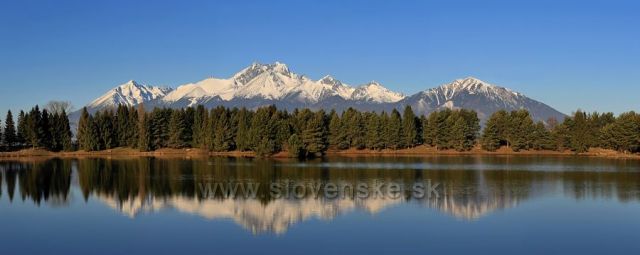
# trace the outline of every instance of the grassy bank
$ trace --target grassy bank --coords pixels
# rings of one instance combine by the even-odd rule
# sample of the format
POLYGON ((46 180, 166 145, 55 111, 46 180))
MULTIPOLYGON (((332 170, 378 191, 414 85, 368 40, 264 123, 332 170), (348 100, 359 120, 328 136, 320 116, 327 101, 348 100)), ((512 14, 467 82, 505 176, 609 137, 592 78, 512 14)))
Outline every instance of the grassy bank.
MULTIPOLYGON (((574 156, 635 159, 640 159, 640 154, 628 154, 606 149, 592 148, 587 152, 578 154, 570 151, 541 151, 527 150, 515 152, 509 148, 503 147, 495 151, 487 151, 476 147, 469 151, 460 152, 453 150, 438 150, 434 147, 424 146, 418 146, 413 148, 394 150, 390 149, 378 150, 371 150, 367 149, 361 150, 354 149, 342 150, 328 150, 326 156, 351 156, 355 157, 372 156, 445 156, 468 155, 517 155, 540 156, 574 156)), ((109 150, 95 151, 53 152, 40 149, 28 149, 12 152, 0 152, 0 160, 4 159, 29 158, 49 158, 102 157, 136 157, 140 156, 169 157, 175 156, 184 157, 220 156, 235 157, 256 157, 255 153, 248 151, 212 152, 200 149, 164 149, 148 152, 141 152, 135 149, 127 148, 115 148, 109 150)), ((272 155, 273 158, 288 158, 289 154, 285 151, 272 155)))

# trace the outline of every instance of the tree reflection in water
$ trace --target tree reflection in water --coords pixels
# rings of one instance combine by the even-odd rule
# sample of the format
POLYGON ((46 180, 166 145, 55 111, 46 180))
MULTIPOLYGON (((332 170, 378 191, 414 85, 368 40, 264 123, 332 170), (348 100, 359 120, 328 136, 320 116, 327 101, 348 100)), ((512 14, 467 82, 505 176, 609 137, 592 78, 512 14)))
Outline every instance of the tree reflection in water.
POLYGON ((616 199, 621 202, 640 201, 640 178, 636 161, 585 158, 521 157, 443 157, 421 158, 338 158, 301 162, 296 161, 217 157, 194 159, 170 158, 98 159, 56 159, 28 162, 0 162, 0 196, 7 195, 9 202, 14 203, 16 188, 23 201, 29 200, 39 207, 43 201, 49 205, 66 206, 71 189, 78 189, 86 200, 99 200, 131 218, 143 212, 159 212, 165 209, 174 209, 184 213, 195 214, 208 219, 231 219, 254 233, 268 232, 283 233, 293 224, 312 218, 331 219, 341 214, 356 210, 362 210, 374 214, 391 206, 413 203, 438 210, 460 219, 473 220, 495 211, 513 207, 532 198, 553 194, 560 194, 577 199, 616 199), (396 198, 386 197, 342 197, 335 199, 321 196, 315 197, 310 195, 302 198, 275 198, 267 187, 283 181, 357 184, 377 181, 407 184, 429 181, 438 184, 438 197, 415 199, 407 192, 396 198), (261 187, 256 198, 215 196, 206 198, 198 188, 201 183, 213 182, 256 183, 261 187))

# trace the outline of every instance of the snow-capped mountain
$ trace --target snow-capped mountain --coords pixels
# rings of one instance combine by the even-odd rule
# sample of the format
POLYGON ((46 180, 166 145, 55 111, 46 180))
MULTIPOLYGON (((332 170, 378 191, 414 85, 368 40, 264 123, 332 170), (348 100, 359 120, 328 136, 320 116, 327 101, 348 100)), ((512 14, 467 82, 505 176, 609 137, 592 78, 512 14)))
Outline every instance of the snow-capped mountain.
POLYGON ((487 119, 491 114, 499 110, 505 110, 509 111, 521 109, 527 109, 535 120, 545 121, 549 118, 563 119, 565 115, 547 105, 529 98, 520 93, 511 90, 506 88, 490 84, 476 78, 470 77, 463 79, 459 79, 447 84, 420 92, 404 99, 397 104, 402 107, 409 105, 417 112, 424 113, 428 113, 446 108, 456 109, 457 108, 472 109, 478 112, 479 118, 483 120, 487 119))
POLYGON ((356 87, 344 83, 331 76, 326 76, 318 80, 313 80, 305 76, 294 73, 284 63, 277 62, 270 64, 254 63, 228 78, 209 78, 199 81, 182 85, 173 90, 138 84, 132 80, 111 90, 88 105, 90 112, 119 104, 132 105, 143 103, 149 108, 158 107, 180 108, 199 105, 211 108, 217 106, 254 108, 271 105, 290 110, 297 108, 321 109, 342 111, 350 107, 365 111, 389 111, 395 108, 401 110, 408 104, 419 114, 425 114, 445 108, 461 108, 477 110, 481 121, 489 117, 492 113, 501 109, 509 110, 528 109, 536 120, 545 120, 551 117, 561 120, 565 115, 548 106, 509 89, 493 85, 474 78, 461 79, 439 87, 426 90, 407 97, 400 93, 389 90, 377 82, 372 82, 356 87))
POLYGON ((313 105, 327 98, 336 96, 346 100, 359 100, 364 99, 375 102, 381 103, 396 102, 402 99, 402 95, 391 91, 378 84, 368 84, 358 88, 354 88, 330 76, 326 76, 317 81, 312 80, 305 76, 294 73, 283 63, 276 62, 272 64, 264 64, 254 63, 231 77, 227 79, 209 78, 195 83, 191 83, 180 86, 154 104, 175 107, 191 106, 211 102, 222 102, 229 104, 235 101, 243 102, 248 99, 264 101, 286 101, 293 104, 313 105))
POLYGON ((165 96, 172 90, 169 88, 164 88, 145 85, 137 83, 136 81, 131 80, 120 85, 104 94, 87 105, 87 109, 102 109, 119 105, 136 105, 145 102, 151 101, 165 96))
POLYGON ((356 101, 360 100, 365 101, 383 103, 392 102, 396 102, 401 100, 405 97, 403 94, 391 91, 378 83, 373 81, 355 89, 351 94, 350 99, 356 101))

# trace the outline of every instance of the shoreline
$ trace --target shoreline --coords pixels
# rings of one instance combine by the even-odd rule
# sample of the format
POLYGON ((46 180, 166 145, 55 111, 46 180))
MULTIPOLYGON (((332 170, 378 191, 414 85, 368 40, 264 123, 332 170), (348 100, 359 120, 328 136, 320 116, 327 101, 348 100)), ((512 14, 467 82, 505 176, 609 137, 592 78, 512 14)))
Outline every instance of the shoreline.
MULTIPOLYGON (((340 150, 328 150, 325 155, 329 157, 335 156, 348 157, 422 157, 445 156, 548 156, 571 157, 587 157, 621 159, 640 159, 640 154, 627 154, 605 149, 593 148, 585 153, 576 153, 569 151, 524 151, 514 152, 509 148, 503 147, 496 151, 487 151, 476 147, 469 151, 460 152, 453 150, 436 150, 435 148, 426 146, 418 146, 413 148, 393 150, 394 149, 374 150, 365 149, 361 150, 354 149, 340 150)), ((170 149, 166 148, 154 151, 146 152, 142 152, 129 148, 115 148, 110 150, 95 151, 89 152, 84 151, 64 152, 52 152, 40 149, 27 149, 11 152, 0 152, 0 160, 24 159, 33 158, 89 158, 94 157, 98 158, 155 157, 211 157, 215 156, 228 157, 256 157, 255 152, 247 151, 211 152, 200 149, 187 148, 185 149, 170 149)), ((291 158, 286 151, 281 151, 266 158, 291 158)))

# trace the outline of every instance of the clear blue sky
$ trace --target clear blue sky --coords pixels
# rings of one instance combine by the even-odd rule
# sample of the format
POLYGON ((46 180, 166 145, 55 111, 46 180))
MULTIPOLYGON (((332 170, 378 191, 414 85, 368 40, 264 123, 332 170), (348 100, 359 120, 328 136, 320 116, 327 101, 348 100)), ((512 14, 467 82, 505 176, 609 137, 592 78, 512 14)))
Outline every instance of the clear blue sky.
POLYGON ((52 99, 69 100, 78 108, 115 86, 131 79, 154 85, 175 86, 210 76, 227 77, 254 61, 264 62, 283 61, 294 71, 316 79, 328 74, 354 86, 374 79, 395 90, 410 94, 459 78, 472 76, 522 92, 568 114, 576 109, 621 112, 640 108, 640 3, 633 1, 329 1, 84 1, 14 1, 2 0, 0 4, 0 108, 2 119, 7 109, 27 108, 35 104, 43 104, 52 99))

